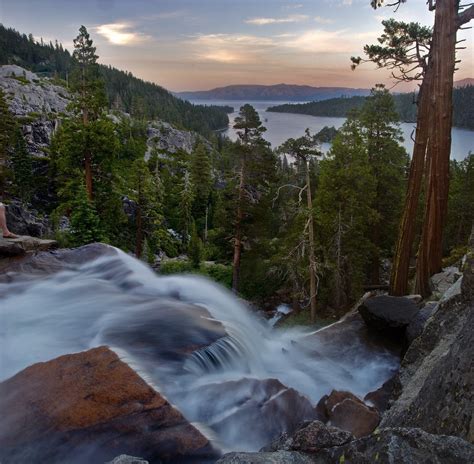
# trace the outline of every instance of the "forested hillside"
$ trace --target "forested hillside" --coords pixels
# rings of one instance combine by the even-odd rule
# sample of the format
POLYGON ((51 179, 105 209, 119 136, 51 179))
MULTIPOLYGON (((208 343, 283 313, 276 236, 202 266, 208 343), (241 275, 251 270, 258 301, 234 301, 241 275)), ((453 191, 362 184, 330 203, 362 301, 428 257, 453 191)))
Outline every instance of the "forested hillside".
MULTIPOLYGON (((207 136, 212 130, 220 129, 227 126, 228 120, 226 109, 218 107, 195 105, 177 98, 165 89, 153 83, 144 81, 134 76, 129 72, 122 71, 110 66, 99 65, 99 70, 104 79, 106 92, 110 106, 124 111, 137 118, 150 119, 160 118, 178 127, 197 131, 207 136)), ((58 43, 44 43, 41 39, 38 43, 32 35, 21 34, 12 28, 7 28, 0 24, 0 64, 15 64, 31 70, 43 77, 55 77, 62 80, 67 84, 73 64, 71 54, 58 43)))
MULTIPOLYGON (((314 116, 337 117, 346 117, 351 110, 356 109, 360 109, 365 103, 366 97, 360 96, 346 97, 336 98, 320 101, 296 104, 286 104, 270 107, 267 111, 276 112, 306 114, 314 116)), ((471 85, 462 87, 455 88, 453 92, 453 105, 454 109, 453 118, 453 125, 459 127, 474 129, 474 86, 471 85)), ((397 111, 402 122, 416 122, 416 95, 408 93, 393 95, 397 111)))

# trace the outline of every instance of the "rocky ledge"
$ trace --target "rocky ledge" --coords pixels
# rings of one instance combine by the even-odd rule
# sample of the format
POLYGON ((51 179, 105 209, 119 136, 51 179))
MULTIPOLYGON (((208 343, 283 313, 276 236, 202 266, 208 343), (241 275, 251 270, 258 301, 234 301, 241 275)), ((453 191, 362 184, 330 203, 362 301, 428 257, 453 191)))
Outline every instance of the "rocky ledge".
POLYGON ((27 252, 44 251, 56 248, 58 243, 54 240, 39 239, 34 237, 26 236, 18 236, 18 238, 2 238, 0 235, 0 258, 5 258, 25 255, 27 252))
MULTIPOLYGON (((32 365, 0 384, 0 409, 2 413, 2 426, 0 430, 0 461, 7 463, 79 463, 102 464, 121 454, 140 456, 154 463, 212 462, 218 457, 206 437, 185 419, 173 406, 107 347, 99 347, 85 352, 62 356, 51 361, 32 365)), ((117 462, 141 462, 123 458, 117 462)))

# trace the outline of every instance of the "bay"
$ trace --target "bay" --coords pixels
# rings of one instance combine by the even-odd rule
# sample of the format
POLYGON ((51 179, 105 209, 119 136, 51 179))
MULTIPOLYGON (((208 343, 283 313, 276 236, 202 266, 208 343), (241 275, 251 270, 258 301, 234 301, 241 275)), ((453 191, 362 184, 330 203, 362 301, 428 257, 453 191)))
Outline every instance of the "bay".
MULTIPOLYGON (((234 141, 238 138, 232 126, 241 106, 248 103, 254 106, 267 130, 264 134, 264 138, 271 143, 272 148, 276 148, 289 138, 296 138, 302 136, 306 128, 310 129, 311 133, 317 133, 325 126, 333 126, 340 129, 346 118, 312 116, 299 114, 266 112, 268 107, 286 103, 288 101, 267 101, 205 100, 195 101, 194 104, 217 105, 227 105, 234 108, 234 112, 229 115, 230 122, 229 127, 222 132, 234 141)), ((452 128, 452 140, 451 159, 463 160, 470 152, 474 152, 474 131, 458 128, 452 128)), ((411 137, 415 129, 415 123, 400 123, 404 139, 403 144, 410 155, 413 149, 413 141, 411 137)), ((325 153, 330 148, 330 144, 323 144, 322 149, 325 153)))

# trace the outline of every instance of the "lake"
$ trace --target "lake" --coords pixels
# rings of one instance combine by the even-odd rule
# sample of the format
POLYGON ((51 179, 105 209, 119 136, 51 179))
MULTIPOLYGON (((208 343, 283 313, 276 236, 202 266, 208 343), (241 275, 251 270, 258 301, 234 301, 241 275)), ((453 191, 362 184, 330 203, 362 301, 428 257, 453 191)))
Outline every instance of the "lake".
MULTIPOLYGON (((345 118, 311 116, 298 114, 266 112, 266 108, 288 102, 286 101, 226 101, 220 100, 204 101, 192 101, 196 104, 217 105, 225 105, 232 106, 235 111, 229 115, 230 123, 229 128, 223 133, 233 140, 237 140, 237 135, 232 128, 233 122, 238 113, 240 107, 249 102, 257 110, 262 121, 267 130, 264 134, 264 138, 271 143, 272 147, 274 148, 280 145, 289 138, 296 138, 302 136, 306 128, 310 129, 311 133, 317 133, 325 126, 333 126, 337 128, 341 127, 345 120, 345 118)), ((474 152, 474 131, 457 128, 453 128, 452 133, 452 144, 451 159, 462 160, 468 155, 470 151, 474 152)), ((403 133, 404 141, 403 145, 407 148, 408 153, 412 154, 413 144, 411 137, 415 127, 415 123, 402 123, 400 126, 403 133)), ((330 148, 330 144, 323 144, 322 148, 325 153, 330 148)))

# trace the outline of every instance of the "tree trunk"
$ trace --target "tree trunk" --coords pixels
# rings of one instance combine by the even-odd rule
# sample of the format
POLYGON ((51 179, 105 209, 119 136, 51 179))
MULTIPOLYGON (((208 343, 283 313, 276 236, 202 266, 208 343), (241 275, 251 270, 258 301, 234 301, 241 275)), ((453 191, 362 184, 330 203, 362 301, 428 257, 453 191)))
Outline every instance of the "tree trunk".
POLYGON ((314 224, 312 206, 312 196, 310 180, 309 164, 305 160, 306 166, 307 204, 309 215, 308 225, 309 245, 309 262, 310 284, 310 299, 311 321, 313 324, 316 320, 316 311, 317 313, 316 302, 317 291, 316 282, 316 262, 314 240, 314 224))
POLYGON ((240 277, 241 254, 242 248, 242 229, 243 209, 242 205, 245 185, 245 160, 242 156, 239 178, 238 201, 236 215, 234 245, 233 268, 232 289, 235 294, 239 291, 240 277))
POLYGON ((408 294, 409 267, 412 253, 416 230, 416 219, 423 178, 428 141, 430 120, 429 119, 429 101, 431 90, 432 73, 431 62, 429 62, 419 93, 418 100, 417 121, 415 139, 413 154, 411 162, 405 204, 399 228, 399 232, 390 280, 390 287, 389 294, 397 296, 402 296, 408 294))
POLYGON ((427 176, 428 182, 423 230, 418 253, 417 266, 416 292, 425 297, 431 293, 429 279, 433 274, 442 270, 442 235, 446 219, 449 188, 449 163, 451 147, 452 107, 452 97, 455 62, 457 19, 457 0, 444 0, 436 2, 435 23, 433 32, 432 51, 433 67, 434 71, 430 105, 430 113, 432 120, 430 127, 430 161, 427 176))

